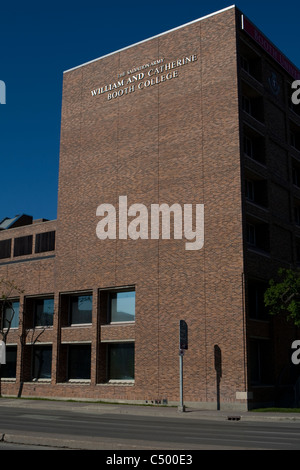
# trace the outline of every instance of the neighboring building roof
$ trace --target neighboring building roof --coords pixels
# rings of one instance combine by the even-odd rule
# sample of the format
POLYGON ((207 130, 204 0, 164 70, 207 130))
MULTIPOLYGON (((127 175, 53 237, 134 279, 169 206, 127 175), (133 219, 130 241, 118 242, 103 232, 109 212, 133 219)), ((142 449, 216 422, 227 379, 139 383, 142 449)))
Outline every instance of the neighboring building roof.
POLYGON ((16 216, 12 218, 7 218, 9 217, 4 218, 0 223, 0 230, 5 230, 21 226, 28 225, 32 224, 33 217, 23 214, 16 216))

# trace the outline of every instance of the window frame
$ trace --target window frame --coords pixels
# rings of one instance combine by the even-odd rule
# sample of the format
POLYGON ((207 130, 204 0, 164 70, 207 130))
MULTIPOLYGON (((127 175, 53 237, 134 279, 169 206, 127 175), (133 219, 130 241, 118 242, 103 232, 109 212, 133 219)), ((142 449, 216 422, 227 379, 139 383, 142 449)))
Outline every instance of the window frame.
POLYGON ((8 344, 6 347, 6 364, 1 365, 1 378, 5 381, 16 381, 17 362, 18 352, 18 346, 14 344, 8 344), (9 363, 8 358, 10 353, 13 353, 15 356, 15 361, 13 365, 14 371, 14 375, 10 376, 9 375, 5 375, 5 370, 9 367, 7 367, 9 363))
POLYGON ((91 382, 92 366, 92 344, 88 342, 82 342, 77 343, 68 343, 67 346, 67 354, 66 361, 67 361, 66 368, 66 380, 68 383, 77 382, 87 382, 87 383, 91 382), (70 368, 71 370, 70 363, 71 360, 70 355, 71 357, 70 350, 76 348, 78 349, 81 348, 89 349, 89 378, 83 377, 78 378, 70 377, 70 368))
POLYGON ((253 117, 252 112, 252 105, 251 100, 247 95, 243 94, 242 97, 242 107, 243 111, 252 117, 253 117))
POLYGON ((13 257, 25 256, 29 256, 33 254, 33 235, 27 235, 15 238, 14 237, 13 250, 13 257))
POLYGON ((246 238, 247 244, 251 247, 256 247, 256 229, 255 224, 253 224, 249 222, 247 222, 246 225, 246 238), (253 237, 253 242, 252 240, 253 237))
POLYGON ((41 297, 37 297, 33 299, 33 310, 34 308, 33 315, 33 328, 40 328, 53 327, 54 319, 55 305, 55 301, 54 296, 48 295, 50 296, 41 297), (45 300, 53 300, 53 304, 52 323, 50 324, 38 324, 37 321, 37 303, 45 300))
MULTIPOLYGON (((6 321, 6 311, 7 309, 11 309, 11 308, 8 304, 5 308, 3 312, 3 319, 1 319, 2 324, 3 326, 3 330, 16 330, 19 328, 20 318, 20 299, 9 299, 6 301, 4 301, 4 303, 11 304, 18 303, 18 316, 17 314, 18 321, 18 325, 16 326, 11 326, 13 325, 8 326, 4 326, 6 321)), ((14 313, 14 317, 16 316, 16 314, 15 316, 16 310, 14 313)))
POLYGON ((245 134, 244 133, 243 142, 243 146, 244 152, 246 156, 252 159, 254 159, 253 144, 253 142, 252 138, 245 134))
POLYGON ((249 337, 249 382, 251 387, 266 387, 274 385, 274 365, 272 362, 272 358, 274 357, 272 353, 273 346, 270 338, 260 337, 249 337))
POLYGON ((263 297, 263 293, 267 290, 268 286, 268 281, 259 279, 250 278, 248 280, 247 293, 248 301, 247 299, 248 307, 248 315, 250 320, 267 322, 271 320, 271 318, 268 314, 267 308, 264 305, 263 297))
POLYGON ((52 231, 37 233, 35 236, 35 254, 43 253, 48 252, 55 251, 55 241, 56 231, 54 230, 50 230, 52 231), (47 249, 44 248, 47 247, 47 249))
POLYGON ((255 186, 254 181, 249 179, 250 178, 246 178, 245 181, 245 196, 247 200, 248 201, 254 203, 255 201, 255 186))
POLYGON ((0 260, 5 259, 9 259, 11 258, 12 246, 12 239, 5 239, 0 241, 0 260))
POLYGON ((129 340, 131 341, 108 341, 106 344, 106 383, 111 384, 118 384, 129 383, 134 384, 135 380, 135 341, 129 340), (127 345, 131 345, 133 348, 133 377, 131 378, 111 378, 110 375, 111 352, 111 348, 115 346, 124 346, 127 345))
POLYGON ((300 205, 296 204, 294 204, 294 221, 296 226, 300 226, 300 205))
POLYGON ((124 289, 120 288, 112 289, 107 291, 108 296, 107 309, 107 324, 113 325, 117 324, 121 324, 125 323, 126 324, 135 323, 136 313, 136 291, 134 287, 125 287, 124 289), (111 309, 112 296, 121 293, 125 293, 128 292, 134 292, 135 296, 134 297, 134 315, 132 320, 126 320, 112 321, 112 307, 111 309))
POLYGON ((53 345, 48 343, 46 344, 38 343, 40 344, 32 344, 31 347, 31 381, 34 382, 50 382, 52 379, 52 369, 53 349, 53 345), (35 355, 36 357, 35 352, 37 349, 42 350, 42 349, 46 350, 46 349, 50 350, 51 355, 50 370, 50 376, 48 377, 35 377, 35 372, 34 374, 35 368, 35 355))
POLYGON ((72 327, 75 326, 88 326, 92 325, 93 307, 93 293, 91 292, 85 292, 81 293, 75 293, 69 294, 68 303, 68 325, 72 327), (75 322, 73 321, 72 308, 72 300, 80 297, 91 297, 92 302, 92 306, 90 314, 91 316, 90 321, 86 322, 75 322))

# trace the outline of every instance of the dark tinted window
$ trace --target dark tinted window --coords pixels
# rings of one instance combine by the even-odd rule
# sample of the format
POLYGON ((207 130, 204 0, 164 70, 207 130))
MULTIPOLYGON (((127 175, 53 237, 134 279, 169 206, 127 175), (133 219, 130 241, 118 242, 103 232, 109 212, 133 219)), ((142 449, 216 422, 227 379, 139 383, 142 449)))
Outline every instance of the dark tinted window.
POLYGON ((79 296, 72 296, 70 299, 70 324, 92 323, 92 295, 81 295, 79 296))
POLYGON ((55 231, 50 231, 52 232, 48 232, 39 234, 36 235, 35 249, 35 253, 39 253, 43 252, 52 251, 55 249, 55 231))
POLYGON ((108 344, 108 380, 134 380, 134 343, 120 343, 118 344, 108 344))
POLYGON ((1 374, 3 378, 16 378, 16 369, 17 351, 17 347, 15 346, 7 346, 6 349, 6 364, 2 364, 1 367, 1 374))
POLYGON ((32 378, 37 380, 42 378, 43 379, 50 379, 51 377, 52 350, 52 346, 33 346, 33 357, 32 378))
POLYGON ((4 240, 0 241, 0 259, 9 258, 10 258, 11 254, 11 239, 7 240, 4 240))
POLYGON ((32 254, 32 246, 33 238, 31 234, 30 236, 26 236, 17 238, 14 241, 14 256, 20 256, 25 255, 32 254))
POLYGON ((35 320, 34 322, 35 326, 49 326, 53 325, 54 302, 54 298, 50 298, 46 299, 37 299, 35 302, 35 320))
POLYGON ((69 345, 68 364, 68 379, 75 379, 79 380, 81 379, 85 380, 90 379, 91 361, 91 349, 90 345, 69 345))

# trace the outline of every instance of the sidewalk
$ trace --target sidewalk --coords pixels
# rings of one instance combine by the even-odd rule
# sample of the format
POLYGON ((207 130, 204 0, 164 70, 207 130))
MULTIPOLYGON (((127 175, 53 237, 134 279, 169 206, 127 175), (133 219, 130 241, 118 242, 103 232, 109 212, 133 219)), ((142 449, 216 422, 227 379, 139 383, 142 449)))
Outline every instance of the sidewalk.
MULTIPOLYGON (((203 410, 191 408, 186 408, 186 412, 180 412, 177 407, 170 407, 158 405, 154 406, 148 406, 121 404, 88 402, 73 402, 58 400, 45 400, 0 398, 0 408, 4 406, 8 407, 19 408, 21 412, 36 409, 57 412, 61 410, 71 411, 79 413, 90 413, 94 415, 101 414, 118 414, 151 417, 161 417, 182 419, 189 420, 214 420, 221 421, 234 420, 242 422, 259 422, 266 421, 275 423, 285 421, 289 422, 294 421, 300 422, 300 413, 262 412, 236 412, 212 410, 203 410)), ((102 439, 100 444, 96 439, 90 438, 85 441, 81 438, 60 435, 54 438, 48 434, 43 435, 35 433, 27 433, 23 435, 11 431, 5 432, 1 427, 0 421, 0 441, 22 444, 46 445, 59 448, 79 449, 112 450, 111 440, 102 439)), ((134 449, 145 448, 143 445, 139 448, 139 443, 132 444, 128 439, 128 443, 116 444, 115 450, 130 450, 134 449)), ((149 449, 153 449, 150 444, 149 449)))
POLYGON ((61 409, 87 413, 114 414, 124 414, 154 417, 155 416, 164 416, 170 418, 217 420, 222 420, 237 419, 243 421, 265 421, 300 420, 300 413, 272 412, 239 411, 221 410, 208 410, 186 407, 185 412, 180 412, 177 407, 173 406, 151 405, 137 405, 113 403, 101 403, 90 401, 67 401, 56 399, 50 400, 22 398, 20 399, 2 397, 0 400, 0 406, 7 406, 16 408, 56 410, 61 409))

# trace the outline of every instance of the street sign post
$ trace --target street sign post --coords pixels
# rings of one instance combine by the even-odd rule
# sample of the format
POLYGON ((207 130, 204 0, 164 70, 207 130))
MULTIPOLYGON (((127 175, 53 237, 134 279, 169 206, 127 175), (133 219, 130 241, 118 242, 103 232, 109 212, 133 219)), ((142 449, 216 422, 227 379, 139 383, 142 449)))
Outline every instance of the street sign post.
POLYGON ((182 350, 187 350, 188 348, 188 329, 187 324, 184 320, 180 320, 180 343, 179 348, 182 350))
POLYGON ((0 364, 6 364, 6 346, 4 342, 5 341, 0 341, 0 364))
POLYGON ((178 409, 178 411, 183 412, 185 411, 185 407, 183 401, 183 357, 184 353, 188 348, 188 329, 187 324, 184 320, 180 320, 179 329, 179 359, 180 381, 180 403, 178 409))

